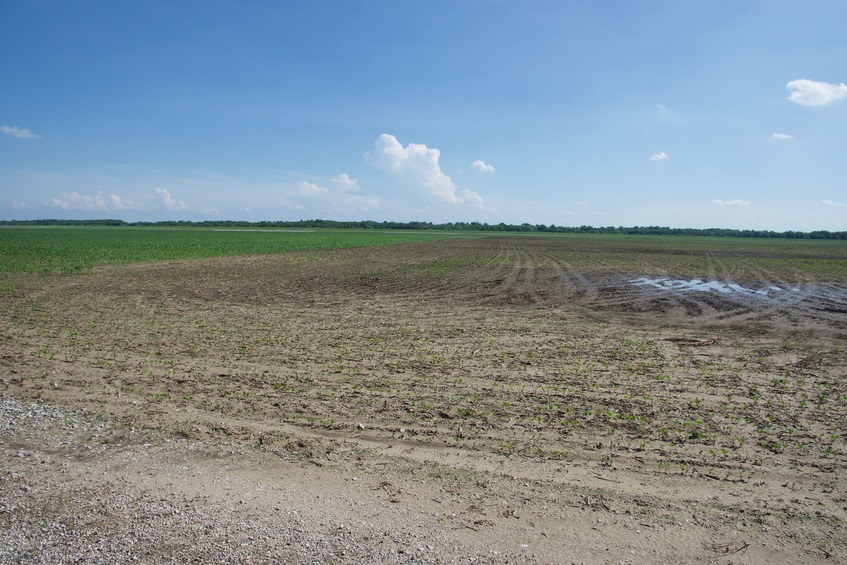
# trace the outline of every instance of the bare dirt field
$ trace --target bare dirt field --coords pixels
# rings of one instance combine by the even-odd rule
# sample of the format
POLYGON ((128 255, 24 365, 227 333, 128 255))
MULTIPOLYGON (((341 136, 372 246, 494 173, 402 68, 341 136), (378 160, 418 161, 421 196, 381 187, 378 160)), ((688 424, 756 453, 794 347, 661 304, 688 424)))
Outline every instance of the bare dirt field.
POLYGON ((837 270, 815 272, 807 262, 847 262, 843 246, 823 258, 756 248, 652 248, 649 240, 623 247, 589 238, 485 237, 371 248, 99 268, 73 276, 20 275, 4 279, 0 292, 0 526, 0 562, 127 561, 740 563, 847 563, 847 285, 837 270))

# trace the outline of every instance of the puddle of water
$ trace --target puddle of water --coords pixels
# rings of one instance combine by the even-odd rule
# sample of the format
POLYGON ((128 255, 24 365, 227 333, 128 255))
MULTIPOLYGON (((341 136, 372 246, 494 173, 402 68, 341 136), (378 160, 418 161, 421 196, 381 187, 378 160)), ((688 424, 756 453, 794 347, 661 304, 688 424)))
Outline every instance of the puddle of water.
MULTIPOLYGON (((752 295, 767 296, 771 293, 785 292, 785 289, 774 286, 769 286, 765 288, 755 289, 746 288, 738 284, 730 282, 713 280, 709 281, 704 281, 700 279, 685 280, 665 278, 654 278, 642 277, 629 281, 635 285, 646 285, 665 290, 706 292, 713 291, 726 294, 731 293, 739 293, 747 295, 752 295)), ((800 289, 791 289, 795 291, 800 289)))

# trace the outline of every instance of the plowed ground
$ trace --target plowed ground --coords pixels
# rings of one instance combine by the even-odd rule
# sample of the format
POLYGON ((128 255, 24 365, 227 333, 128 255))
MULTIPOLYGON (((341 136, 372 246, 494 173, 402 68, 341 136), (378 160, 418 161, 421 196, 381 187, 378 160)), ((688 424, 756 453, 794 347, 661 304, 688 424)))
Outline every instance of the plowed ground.
POLYGON ((83 409, 119 425, 302 465, 329 481, 355 473, 373 482, 373 496, 431 513, 469 535, 504 541, 515 528, 536 537, 538 559, 568 554, 563 539, 590 559, 603 560, 602 539, 641 551, 642 560, 714 561, 726 552, 749 562, 847 560, 847 453, 847 287, 842 276, 846 247, 813 248, 657 246, 649 241, 589 238, 489 237, 365 249, 273 255, 97 269, 85 275, 6 278, 0 298, 0 382, 9 395, 83 409), (767 294, 672 291, 631 284, 641 276, 730 281, 755 289, 779 288, 767 294))

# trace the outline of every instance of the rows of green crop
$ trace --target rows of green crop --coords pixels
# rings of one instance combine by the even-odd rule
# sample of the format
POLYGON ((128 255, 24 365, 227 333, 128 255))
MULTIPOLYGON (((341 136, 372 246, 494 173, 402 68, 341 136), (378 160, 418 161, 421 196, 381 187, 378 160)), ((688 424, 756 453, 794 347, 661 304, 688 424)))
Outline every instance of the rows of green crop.
MULTIPOLYGON (((814 278, 820 282, 843 282, 847 273, 847 240, 811 240, 736 238, 689 236, 655 236, 604 234, 557 234, 541 240, 537 235, 511 237, 521 240, 524 246, 539 250, 543 246, 549 257, 560 257, 572 268, 584 271, 661 275, 677 277, 727 277, 738 280, 772 277, 794 280, 814 278)), ((496 257, 497 261, 513 262, 514 258, 505 253, 496 257)))
POLYGON ((100 265, 179 260, 253 254, 267 254, 293 251, 331 249, 386 245, 444 238, 446 234, 407 232, 336 230, 287 231, 283 230, 219 230, 204 228, 60 227, 1 227, 0 232, 0 273, 67 273, 84 271, 100 265))
MULTIPOLYGON (((267 254, 294 251, 388 245, 458 236, 452 233, 373 230, 342 230, 222 229, 191 227, 23 227, 1 226, 0 231, 0 274, 36 272, 47 273, 63 273, 84 271, 100 265, 177 260, 252 254, 267 254)), ((847 241, 787 240, 767 240, 670 236, 637 236, 594 234, 569 234, 552 236, 511 234, 507 236, 523 241, 535 240, 531 247, 542 246, 557 254, 564 253, 570 266, 587 270, 611 270, 616 272, 651 273, 650 266, 675 275, 688 274, 702 276, 718 265, 731 270, 757 268, 785 276, 802 272, 841 281, 847 272, 847 241)), ((486 234, 477 233, 460 235, 467 238, 486 234)))

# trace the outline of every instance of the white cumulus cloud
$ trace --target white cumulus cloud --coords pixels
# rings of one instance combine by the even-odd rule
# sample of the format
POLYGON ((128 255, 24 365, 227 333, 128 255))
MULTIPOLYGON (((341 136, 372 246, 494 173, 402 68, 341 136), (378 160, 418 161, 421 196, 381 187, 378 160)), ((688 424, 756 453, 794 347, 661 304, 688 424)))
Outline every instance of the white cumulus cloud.
POLYGON ((842 83, 838 84, 834 84, 804 79, 799 79, 788 82, 786 86, 791 92, 788 98, 791 101, 804 106, 817 106, 826 105, 836 100, 843 98, 847 95, 847 84, 842 83))
POLYGON ((123 199, 114 193, 110 193, 107 197, 108 201, 108 205, 110 209, 117 210, 128 210, 132 208, 132 203, 123 199))
POLYGON ((495 170, 494 166, 487 163, 481 160, 475 160, 472 164, 472 168, 476 171, 485 173, 494 172, 495 170))
POLYGON ((334 183, 338 190, 342 192, 351 192, 356 191, 360 188, 357 180, 352 178, 347 173, 343 173, 329 180, 334 183))
POLYGON ((822 200, 821 203, 825 206, 835 208, 847 208, 847 204, 839 202, 837 202, 829 200, 822 200))
POLYGON ((669 158, 669 156, 664 152, 659 152, 659 153, 652 155, 650 158, 651 161, 656 161, 665 160, 669 158))
MULTIPOLYGON (((440 200, 452 204, 462 204, 465 200, 457 194, 457 189, 451 178, 442 171, 439 163, 440 157, 440 150, 433 148, 429 148, 425 145, 412 143, 405 147, 391 134, 380 134, 375 143, 375 151, 366 154, 366 159, 372 166, 389 171, 401 177, 410 181, 440 200)), ((463 191, 462 196, 472 201, 481 198, 470 191, 463 191)))
POLYGON ((713 200, 713 204, 722 207, 742 207, 749 206, 750 203, 741 199, 736 199, 727 201, 720 199, 713 200))
POLYGON ((31 131, 27 129, 20 128, 15 126, 10 126, 2 125, 0 128, 0 132, 6 135, 19 138, 34 139, 39 139, 40 136, 31 131))
POLYGON ((95 195, 83 194, 75 192, 64 192, 52 198, 51 202, 56 207, 67 210, 90 210, 111 211, 128 210, 136 208, 134 203, 124 199, 113 193, 106 195, 99 193, 95 195))
POLYGON ((793 136, 788 134, 776 132, 772 134, 771 139, 775 140, 784 141, 793 139, 793 136))
POLYGON ((190 207, 184 202, 174 199, 166 189, 155 187, 154 190, 158 198, 166 210, 173 211, 185 211, 190 210, 190 207))

